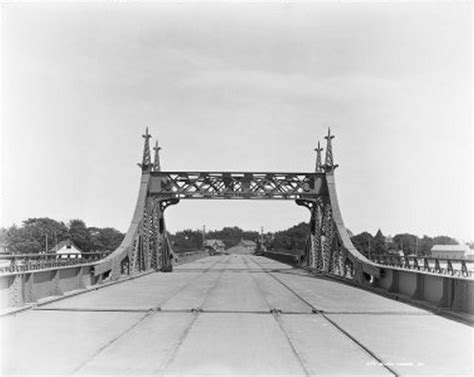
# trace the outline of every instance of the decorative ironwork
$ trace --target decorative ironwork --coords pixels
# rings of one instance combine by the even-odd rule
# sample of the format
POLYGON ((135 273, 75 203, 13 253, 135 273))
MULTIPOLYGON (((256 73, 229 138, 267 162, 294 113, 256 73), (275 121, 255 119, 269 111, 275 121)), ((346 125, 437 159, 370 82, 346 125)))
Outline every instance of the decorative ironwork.
POLYGON ((111 254, 111 250, 104 252, 95 252, 79 254, 75 253, 69 253, 59 254, 53 253, 31 254, 12 254, 0 255, 0 260, 3 265, 0 266, 0 273, 4 274, 8 273, 27 272, 52 268, 89 264, 96 262, 111 254))
POLYGON ((320 145, 320 143, 318 140, 318 146, 315 150, 317 154, 316 157, 315 172, 319 173, 322 172, 323 172, 322 161, 322 157, 321 157, 323 149, 320 145))
POLYGON ((160 148, 157 140, 156 143, 153 149, 154 149, 155 153, 154 157, 153 170, 153 171, 157 172, 161 171, 161 167, 160 160, 159 151, 161 150, 161 146, 160 148))
POLYGON ((432 273, 461 277, 470 277, 474 276, 474 260, 464 259, 456 259, 440 258, 428 256, 410 256, 388 255, 375 255, 371 257, 373 261, 382 265, 406 269, 411 270, 415 270, 432 273))
POLYGON ((146 130, 144 135, 141 136, 145 139, 144 142, 144 148, 143 152, 142 163, 137 165, 141 166, 142 171, 146 171, 150 169, 151 167, 151 158, 149 140, 152 137, 149 133, 148 127, 146 127, 146 130))
POLYGON ((324 168, 328 171, 329 171, 333 170, 336 166, 334 164, 333 152, 332 147, 332 140, 334 137, 331 133, 330 128, 328 128, 328 134, 329 135, 325 136, 326 142, 326 151, 324 168))
POLYGON ((276 199, 293 200, 321 195, 323 188, 324 174, 310 173, 284 173, 274 172, 270 173, 250 172, 162 172, 152 172, 150 191, 150 195, 155 195, 164 198, 189 199, 276 199))

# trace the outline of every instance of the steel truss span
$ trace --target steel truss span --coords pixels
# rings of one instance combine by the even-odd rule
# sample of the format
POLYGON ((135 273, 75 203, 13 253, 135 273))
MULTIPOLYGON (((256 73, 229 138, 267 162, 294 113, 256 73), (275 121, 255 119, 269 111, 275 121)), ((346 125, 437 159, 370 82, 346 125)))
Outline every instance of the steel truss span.
POLYGON ((95 266, 94 274, 102 279, 107 278, 114 280, 125 274, 134 274, 149 270, 172 271, 173 253, 166 229, 164 215, 166 208, 186 199, 231 199, 264 200, 293 200, 299 205, 305 206, 310 212, 310 230, 306 244, 303 264, 319 272, 360 283, 368 282, 380 276, 380 267, 366 258, 355 249, 346 230, 338 204, 335 185, 334 172, 337 167, 334 163, 332 147, 332 136, 329 129, 326 138, 326 151, 324 162, 321 154, 323 149, 318 145, 314 172, 175 172, 162 170, 159 153, 161 148, 156 144, 154 148, 154 160, 152 161, 150 147, 150 135, 147 129, 144 135, 144 148, 142 162, 140 166, 142 173, 136 208, 129 228, 121 245, 109 256, 95 266))
POLYGON ((320 173, 241 172, 152 172, 150 188, 150 195, 182 199, 259 199, 294 200, 306 197, 310 198, 322 194, 324 174, 320 173))

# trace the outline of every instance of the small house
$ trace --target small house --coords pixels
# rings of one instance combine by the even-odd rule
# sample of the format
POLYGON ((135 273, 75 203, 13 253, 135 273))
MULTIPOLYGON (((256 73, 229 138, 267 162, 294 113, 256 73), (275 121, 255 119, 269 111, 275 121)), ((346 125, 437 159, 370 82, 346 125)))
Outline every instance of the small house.
POLYGON ((247 249, 248 251, 253 252, 256 250, 256 246, 257 246, 256 242, 255 242, 251 240, 241 240, 241 243, 240 241, 239 246, 241 246, 247 249))
POLYGON ((225 245, 223 241, 221 240, 213 239, 209 239, 204 241, 204 249, 209 252, 210 255, 223 254, 225 249, 225 245))
POLYGON ((73 259, 78 258, 82 258, 82 253, 84 252, 71 241, 72 240, 66 239, 68 240, 61 241, 50 250, 51 253, 55 253, 61 255, 61 258, 68 258, 73 259))

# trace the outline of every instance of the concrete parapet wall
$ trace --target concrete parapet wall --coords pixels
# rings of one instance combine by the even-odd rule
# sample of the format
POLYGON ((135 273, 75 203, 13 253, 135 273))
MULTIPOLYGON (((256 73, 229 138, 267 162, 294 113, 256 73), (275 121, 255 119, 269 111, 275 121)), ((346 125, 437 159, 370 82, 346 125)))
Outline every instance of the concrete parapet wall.
POLYGON ((375 287, 380 288, 400 297, 419 303, 425 303, 436 308, 448 310, 455 313, 463 314, 474 315, 474 280, 467 278, 457 277, 419 271, 413 270, 406 270, 399 268, 384 267, 382 277, 374 282, 375 287))
POLYGON ((92 265, 88 265, 78 266, 74 266, 62 267, 42 270, 7 274, 0 276, 1 308, 5 308, 20 307, 30 303, 33 303, 44 298, 54 296, 60 296, 68 292, 85 288, 92 285, 97 282, 92 275, 92 265))
MULTIPOLYGON (((366 286, 367 289, 374 288, 379 291, 385 292, 390 296, 403 299, 414 304, 423 304, 434 308, 443 309, 456 314, 474 316, 474 279, 430 273, 414 270, 408 270, 400 268, 388 267, 383 266, 380 279, 375 279, 373 283, 366 286)), ((287 264, 299 266, 299 258, 295 255, 272 252, 265 252, 264 256, 287 264)), ((359 285, 361 288, 365 285, 359 285)))
MULTIPOLYGON (((48 297, 61 296, 69 292, 84 289, 102 283, 101 279, 94 275, 92 271, 94 266, 90 265, 77 265, 25 272, 12 273, 6 274, 0 276, 0 309, 21 307, 48 297)), ((180 256, 178 263, 182 264, 191 262, 209 255, 206 251, 198 251, 180 256)))

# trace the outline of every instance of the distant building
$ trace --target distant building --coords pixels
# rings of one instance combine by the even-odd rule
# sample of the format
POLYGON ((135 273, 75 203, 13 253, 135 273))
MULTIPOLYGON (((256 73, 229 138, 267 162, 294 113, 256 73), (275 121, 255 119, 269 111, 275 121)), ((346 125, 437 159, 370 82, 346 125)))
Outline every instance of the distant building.
POLYGON ((386 252, 390 255, 400 256, 404 256, 404 252, 401 250, 391 249, 386 252))
POLYGON ((5 241, 1 241, 0 239, 0 253, 7 254, 5 253, 9 253, 8 248, 8 243, 5 241))
POLYGON ((241 243, 240 241, 239 246, 245 247, 248 251, 254 252, 256 250, 256 246, 257 246, 256 242, 255 242, 251 240, 241 240, 241 243))
POLYGON ((51 249, 50 250, 51 253, 62 254, 62 258, 67 258, 66 254, 76 254, 68 257, 73 258, 81 258, 83 253, 81 249, 76 246, 72 241, 68 239, 60 242, 51 249))
POLYGON ((473 257, 472 250, 466 245, 434 245, 431 250, 431 256, 439 258, 458 259, 472 259, 473 257))
POLYGON ((225 243, 221 240, 213 239, 209 239, 204 241, 204 249, 209 252, 210 255, 220 254, 224 253, 225 247, 225 243))

